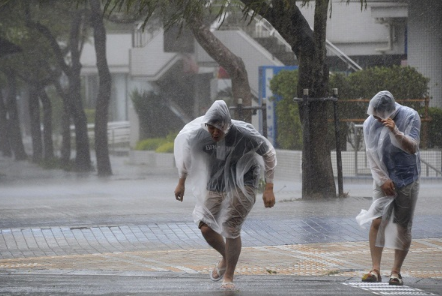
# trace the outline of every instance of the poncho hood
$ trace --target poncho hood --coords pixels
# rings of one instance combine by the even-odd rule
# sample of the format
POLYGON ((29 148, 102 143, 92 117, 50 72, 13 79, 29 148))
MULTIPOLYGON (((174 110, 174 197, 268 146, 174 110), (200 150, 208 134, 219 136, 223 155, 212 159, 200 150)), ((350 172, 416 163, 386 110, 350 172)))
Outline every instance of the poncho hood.
POLYGON ((211 125, 222 131, 225 134, 227 134, 232 124, 232 122, 228 106, 226 104, 223 100, 216 100, 208 110, 204 116, 202 122, 202 127, 207 131, 207 124, 211 125))
POLYGON ((380 91, 371 99, 368 107, 367 114, 371 115, 376 116, 382 119, 392 118, 396 112, 397 109, 397 105, 393 96, 389 91, 380 91))

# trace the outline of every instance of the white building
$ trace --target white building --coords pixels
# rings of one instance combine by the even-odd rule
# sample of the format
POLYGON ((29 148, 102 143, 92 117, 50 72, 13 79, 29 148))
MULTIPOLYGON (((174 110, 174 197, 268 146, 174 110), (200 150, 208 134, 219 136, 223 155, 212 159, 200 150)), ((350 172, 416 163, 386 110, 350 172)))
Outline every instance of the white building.
MULTIPOLYGON (((360 0, 354 0, 347 4, 339 0, 331 0, 332 13, 327 25, 328 52, 331 70, 342 71, 378 65, 408 64, 430 79, 431 106, 442 108, 442 1, 438 0, 368 0, 367 9, 361 7, 360 0)), ((108 62, 113 79, 112 99, 110 114, 110 121, 121 121, 130 120, 132 128, 132 147, 138 139, 137 117, 131 105, 130 94, 135 90, 154 90, 166 93, 168 104, 184 123, 193 118, 202 114, 219 89, 228 84, 228 80, 217 78, 219 67, 189 35, 184 35, 173 44, 166 42, 167 47, 183 48, 184 52, 175 52, 171 49, 164 50, 165 38, 169 41, 172 34, 165 34, 161 29, 149 34, 135 30, 119 32, 108 32, 107 43, 108 62)), ((265 22, 256 22, 246 27, 235 27, 232 23, 227 28, 214 31, 215 35, 229 48, 245 62, 253 95, 259 99, 259 66, 281 66, 285 64, 296 64, 293 54, 283 40, 279 38, 265 22), (277 51, 265 47, 267 43, 278 47, 277 51)), ((81 59, 87 100, 92 108, 97 93, 98 81, 93 44, 86 44, 81 59)), ((313 3, 301 9, 307 20, 312 26, 314 7, 313 3)))

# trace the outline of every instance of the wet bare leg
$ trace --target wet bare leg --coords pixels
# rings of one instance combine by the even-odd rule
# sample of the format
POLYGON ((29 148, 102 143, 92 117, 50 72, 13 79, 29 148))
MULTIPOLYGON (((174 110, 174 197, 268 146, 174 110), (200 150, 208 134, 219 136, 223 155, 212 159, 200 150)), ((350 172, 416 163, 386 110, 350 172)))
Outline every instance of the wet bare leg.
POLYGON ((219 269, 222 269, 226 267, 226 245, 222 236, 213 230, 208 226, 207 225, 203 225, 200 229, 203 236, 208 244, 218 252, 222 257, 222 259, 218 266, 219 269))
POLYGON ((236 237, 238 238, 227 238, 226 241, 226 252, 227 266, 223 281, 224 283, 233 282, 234 272, 241 252, 242 244, 241 237, 236 237))
POLYGON ((369 235, 369 240, 370 250, 372 261, 372 269, 375 270, 379 271, 379 275, 381 273, 380 268, 383 249, 382 247, 377 247, 375 246, 376 242, 376 240, 379 228, 380 225, 382 220, 380 218, 373 220, 370 228, 369 235))
POLYGON ((396 274, 400 273, 401 269, 401 268, 406 257, 411 244, 411 236, 407 233, 406 229, 398 225, 398 230, 400 234, 400 235, 403 239, 403 247, 402 245, 403 250, 396 249, 395 252, 394 263, 392 269, 392 274, 396 274))

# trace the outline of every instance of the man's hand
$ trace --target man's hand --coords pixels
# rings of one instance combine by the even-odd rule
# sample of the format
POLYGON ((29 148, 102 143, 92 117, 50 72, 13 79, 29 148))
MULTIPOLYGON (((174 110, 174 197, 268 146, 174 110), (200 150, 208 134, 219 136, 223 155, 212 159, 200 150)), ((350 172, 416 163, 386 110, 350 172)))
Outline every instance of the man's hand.
POLYGON ((264 204, 266 208, 270 208, 274 206, 275 204, 275 198, 273 190, 273 184, 271 183, 266 183, 265 190, 264 188, 263 198, 264 204))
POLYGON ((392 131, 394 131, 395 127, 395 123, 393 119, 389 118, 385 119, 382 119, 381 121, 383 125, 387 127, 392 131))
POLYGON ((387 196, 395 196, 396 194, 395 190, 395 186, 392 180, 388 180, 380 187, 387 196))
POLYGON ((185 189, 185 180, 184 178, 180 178, 177 186, 174 192, 176 199, 177 200, 182 202, 183 200, 185 189))

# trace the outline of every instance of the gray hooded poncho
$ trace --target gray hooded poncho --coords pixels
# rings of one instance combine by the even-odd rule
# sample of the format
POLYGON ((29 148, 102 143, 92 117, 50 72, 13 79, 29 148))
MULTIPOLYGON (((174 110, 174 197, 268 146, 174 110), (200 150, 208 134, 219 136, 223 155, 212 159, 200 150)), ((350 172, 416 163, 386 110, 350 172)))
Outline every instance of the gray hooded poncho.
POLYGON ((229 109, 223 100, 216 100, 203 117, 199 117, 184 126, 175 139, 174 148, 174 154, 179 177, 186 177, 187 186, 196 200, 196 204, 193 214, 194 220, 197 224, 201 221, 223 236, 233 238, 239 236, 241 225, 237 225, 236 230, 232 231, 224 224, 229 211, 222 210, 216 215, 212 215, 211 211, 204 204, 209 192, 220 192, 225 196, 222 203, 222 208, 226 208, 237 202, 236 197, 240 194, 245 195, 251 208, 255 201, 255 191, 261 178, 262 167, 266 168, 264 176, 266 182, 272 183, 276 164, 276 156, 274 148, 267 139, 257 132, 251 124, 231 119, 229 109), (222 131, 225 135, 218 143, 212 139, 206 124, 210 124, 222 131))

